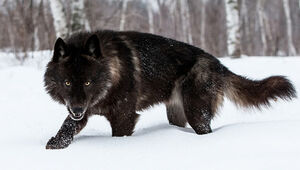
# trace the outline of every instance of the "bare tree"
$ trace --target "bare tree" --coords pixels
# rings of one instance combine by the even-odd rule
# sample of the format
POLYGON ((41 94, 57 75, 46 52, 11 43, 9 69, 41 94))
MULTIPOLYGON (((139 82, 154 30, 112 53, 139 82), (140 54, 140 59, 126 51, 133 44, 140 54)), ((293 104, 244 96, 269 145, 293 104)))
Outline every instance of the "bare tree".
POLYGON ((121 31, 124 30, 126 19, 126 14, 127 8, 128 0, 123 0, 121 12, 120 27, 119 28, 121 31))
POLYGON ((147 7, 148 19, 149 27, 149 31, 150 33, 154 33, 154 25, 153 16, 153 12, 152 5, 149 3, 151 3, 150 0, 147 0, 147 4, 146 2, 147 7))
POLYGON ((239 20, 238 1, 236 0, 226 0, 225 6, 226 8, 226 13, 227 31, 227 37, 228 55, 231 56, 236 56, 234 57, 240 56, 241 51, 240 50, 240 43, 239 20))
POLYGON ((296 55, 296 52, 295 47, 293 43, 292 34, 292 23, 291 19, 290 12, 289 0, 284 0, 282 1, 283 3, 284 11, 286 19, 287 31, 286 29, 287 33, 288 50, 288 54, 292 56, 296 55))
POLYGON ((50 5, 54 21, 54 25, 57 38, 58 37, 65 38, 67 36, 68 32, 66 16, 62 1, 60 0, 50 0, 50 5))
POLYGON ((6 12, 8 15, 8 21, 7 26, 8 24, 8 29, 7 29, 9 34, 10 46, 12 48, 16 48, 16 41, 15 43, 16 37, 16 33, 15 33, 16 31, 14 27, 14 17, 13 13, 14 14, 12 10, 10 9, 8 5, 6 7, 6 12))
POLYGON ((181 20, 182 30, 184 41, 189 43, 192 44, 193 44, 192 36, 191 31, 190 18, 190 14, 189 10, 188 1, 186 0, 179 0, 180 4, 180 12, 181 20))
POLYGON ((73 0, 71 3, 71 18, 72 16, 71 23, 71 31, 72 33, 84 30, 90 30, 90 27, 88 22, 86 18, 86 15, 84 10, 85 8, 84 4, 84 0, 73 0))
MULTIPOLYGON (((300 38, 300 15, 299 0, 256 0, 252 1, 246 0, 229 0, 225 1, 215 0, 116 0, 95 0, 91 1, 77 0, 4 0, 0 7, 0 22, 6 24, 0 24, 0 50, 4 51, 27 52, 25 51, 51 49, 57 35, 63 37, 67 34, 72 33, 72 30, 88 30, 89 23, 91 23, 92 30, 102 29, 135 30, 143 32, 150 32, 189 43, 202 48, 216 56, 225 56, 231 53, 238 54, 238 52, 248 55, 295 55, 299 50, 300 38), (76 29, 73 27, 78 22, 81 28, 76 29), (229 5, 229 1, 234 3, 232 11, 229 5), (228 29, 230 24, 235 23, 234 28, 228 29), (237 52, 229 52, 229 49, 236 49, 237 52), (226 18, 231 21, 226 23, 226 18)), ((21 60, 23 56, 18 56, 21 60)))
POLYGON ((205 30, 206 24, 206 0, 202 0, 201 3, 202 3, 201 6, 202 4, 201 11, 201 26, 200 39, 201 47, 204 49, 206 49, 205 34, 206 28, 205 30))
MULTIPOLYGON (((249 19, 248 15, 248 11, 247 4, 246 5, 247 0, 241 0, 240 17, 239 16, 240 20, 240 24, 244 24, 240 26, 243 27, 244 27, 244 34, 246 38, 247 41, 249 36, 250 37, 249 19)), ((244 48, 243 49, 241 44, 241 53, 245 54, 246 53, 251 50, 251 46, 249 45, 244 48)), ((241 43, 242 45, 242 42, 241 43)))
POLYGON ((266 55, 267 53, 267 42, 266 31, 264 25, 265 25, 264 22, 264 7, 263 7, 265 3, 265 0, 260 0, 257 2, 257 6, 256 6, 258 13, 257 13, 259 21, 259 25, 261 34, 261 39, 262 43, 263 51, 262 55, 266 55))

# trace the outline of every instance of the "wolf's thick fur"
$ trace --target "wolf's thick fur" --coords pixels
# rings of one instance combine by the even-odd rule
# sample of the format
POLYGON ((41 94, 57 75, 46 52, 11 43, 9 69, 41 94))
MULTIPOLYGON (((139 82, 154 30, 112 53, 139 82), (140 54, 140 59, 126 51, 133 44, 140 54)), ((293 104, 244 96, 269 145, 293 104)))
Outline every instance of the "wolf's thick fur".
POLYGON ((74 135, 80 132, 86 124, 89 116, 97 114, 105 116, 112 126, 112 136, 118 136, 131 135, 139 116, 136 112, 158 103, 165 103, 170 124, 184 127, 188 122, 197 134, 211 133, 210 122, 222 103, 225 95, 239 106, 246 107, 259 107, 263 105, 269 105, 270 100, 285 99, 290 99, 296 96, 295 88, 285 77, 279 76, 270 77, 260 81, 254 81, 235 74, 230 71, 211 55, 196 47, 170 39, 155 35, 136 32, 118 32, 106 30, 103 31, 77 33, 71 36, 64 41, 59 38, 55 44, 53 58, 49 63, 45 75, 45 86, 47 91, 53 99, 67 106, 69 114, 56 136, 50 139, 46 148, 51 149, 65 148, 71 143, 74 135))

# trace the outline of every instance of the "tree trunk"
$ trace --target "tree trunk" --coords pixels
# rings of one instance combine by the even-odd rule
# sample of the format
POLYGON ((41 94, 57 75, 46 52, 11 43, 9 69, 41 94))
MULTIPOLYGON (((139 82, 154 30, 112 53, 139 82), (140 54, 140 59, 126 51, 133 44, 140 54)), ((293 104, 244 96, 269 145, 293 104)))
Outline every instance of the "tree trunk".
POLYGON ((40 43, 38 35, 38 27, 36 27, 35 26, 33 35, 34 41, 34 45, 33 43, 34 50, 39 50, 40 46, 40 43))
POLYGON ((263 47, 262 46, 263 50, 263 54, 261 55, 265 56, 267 53, 267 40, 266 33, 264 25, 264 10, 263 5, 264 7, 265 0, 258 0, 256 8, 257 8, 258 13, 259 25, 261 34, 261 38, 263 47))
POLYGON ((13 28, 14 23, 14 19, 12 14, 10 10, 6 7, 6 11, 8 14, 8 19, 9 23, 7 23, 9 36, 10 44, 10 48, 11 46, 14 50, 15 51, 16 46, 15 39, 14 26, 13 28))
POLYGON ((268 42, 272 42, 268 44, 270 45, 268 45, 270 50, 269 50, 270 52, 268 53, 267 51, 267 55, 276 55, 276 46, 274 42, 275 42, 271 31, 271 27, 267 16, 265 12, 263 14, 263 18, 265 26, 266 37, 267 37, 266 39, 270 41, 268 42))
POLYGON ((240 31, 238 7, 238 1, 236 0, 226 0, 225 6, 226 10, 227 36, 227 42, 228 54, 229 56, 238 57, 241 55, 240 44, 240 31))
POLYGON ((290 12, 289 0, 283 0, 284 13, 285 13, 287 28, 287 37, 288 45, 287 43, 288 47, 288 55, 293 56, 297 55, 296 54, 295 46, 294 46, 293 42, 292 23, 291 19, 290 12))
POLYGON ((201 47, 204 49, 206 49, 205 35, 206 19, 206 0, 202 0, 201 2, 202 2, 201 6, 202 4, 201 10, 202 8, 201 13, 201 26, 200 35, 200 39, 201 47))
POLYGON ((152 7, 150 3, 150 0, 148 0, 147 3, 147 9, 148 17, 149 31, 150 33, 154 33, 154 26, 153 15, 153 11, 152 7))
MULTIPOLYGON (((250 24, 248 14, 248 10, 246 2, 248 0, 242 0, 241 3, 240 20, 240 24, 244 23, 243 24, 245 32, 244 35, 246 36, 245 38, 248 42, 250 35, 251 37, 250 32, 250 28, 249 30, 250 24)), ((252 50, 251 45, 247 45, 246 47, 243 48, 246 48, 245 51, 243 49, 241 44, 241 54, 249 54, 249 51, 251 54, 252 50)))
POLYGON ((193 44, 191 30, 190 19, 190 15, 189 8, 187 0, 179 0, 180 4, 180 8, 181 22, 183 34, 184 41, 190 43, 188 44, 193 44))
POLYGON ((119 29, 122 31, 124 30, 126 20, 126 16, 127 6, 128 0, 123 0, 121 12, 121 16, 120 25, 119 29))
POLYGON ((90 30, 88 22, 86 19, 86 17, 84 9, 84 0, 73 0, 71 3, 71 13, 72 17, 71 22, 71 31, 72 33, 85 30, 90 30))
POLYGON ((54 25, 56 33, 56 37, 66 38, 64 37, 66 37, 68 33, 67 22, 65 13, 63 5, 61 1, 59 0, 50 0, 50 5, 54 21, 54 25))

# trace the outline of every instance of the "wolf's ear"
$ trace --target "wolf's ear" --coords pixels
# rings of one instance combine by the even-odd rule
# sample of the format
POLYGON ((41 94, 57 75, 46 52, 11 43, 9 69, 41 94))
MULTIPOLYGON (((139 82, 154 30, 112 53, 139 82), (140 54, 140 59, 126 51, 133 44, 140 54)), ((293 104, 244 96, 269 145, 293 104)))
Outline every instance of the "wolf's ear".
POLYGON ((58 62, 61 59, 67 55, 67 46, 64 41, 60 38, 58 38, 55 43, 54 47, 54 51, 53 60, 54 62, 58 62))
POLYGON ((95 34, 91 36, 90 36, 86 42, 85 45, 85 50, 87 51, 88 55, 93 57, 98 58, 101 56, 101 52, 99 40, 97 35, 95 34))

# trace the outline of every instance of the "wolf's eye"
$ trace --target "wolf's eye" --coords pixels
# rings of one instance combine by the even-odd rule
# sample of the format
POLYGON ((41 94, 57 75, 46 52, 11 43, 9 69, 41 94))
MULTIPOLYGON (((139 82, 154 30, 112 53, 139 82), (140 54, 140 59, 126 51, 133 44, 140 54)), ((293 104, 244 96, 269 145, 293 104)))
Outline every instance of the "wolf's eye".
POLYGON ((71 82, 69 81, 65 81, 65 85, 68 86, 72 85, 71 84, 71 82))
POLYGON ((89 86, 91 84, 90 81, 86 81, 88 82, 85 82, 85 86, 89 86))

